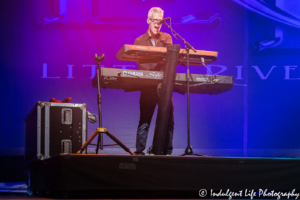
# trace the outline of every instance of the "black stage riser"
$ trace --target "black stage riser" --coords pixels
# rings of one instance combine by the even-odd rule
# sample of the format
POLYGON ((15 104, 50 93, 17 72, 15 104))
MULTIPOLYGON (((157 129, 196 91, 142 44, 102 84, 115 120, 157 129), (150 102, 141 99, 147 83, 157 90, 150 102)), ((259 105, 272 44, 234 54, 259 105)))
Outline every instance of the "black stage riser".
POLYGON ((194 157, 156 156, 143 156, 91 155, 61 155, 42 161, 36 161, 30 164, 29 167, 31 174, 31 187, 36 191, 99 191, 107 192, 112 191, 140 191, 173 192, 188 192, 198 196, 199 189, 217 190, 222 189, 235 191, 248 189, 253 190, 264 189, 285 191, 295 189, 300 189, 300 159, 294 159, 230 158, 194 157))

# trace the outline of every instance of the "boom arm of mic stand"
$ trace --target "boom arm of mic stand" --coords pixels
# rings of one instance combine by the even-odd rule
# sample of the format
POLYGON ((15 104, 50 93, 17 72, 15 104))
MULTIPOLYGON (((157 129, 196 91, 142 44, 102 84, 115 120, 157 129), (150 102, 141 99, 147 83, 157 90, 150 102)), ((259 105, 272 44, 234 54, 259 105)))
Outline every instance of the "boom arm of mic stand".
POLYGON ((175 31, 165 22, 164 23, 170 30, 171 28, 171 31, 176 35, 174 36, 178 36, 184 43, 189 49, 191 49, 196 53, 197 52, 193 46, 192 46, 183 38, 175 31))
POLYGON ((194 51, 195 53, 198 52, 194 49, 195 48, 191 46, 188 42, 184 40, 184 44, 190 49, 194 51))

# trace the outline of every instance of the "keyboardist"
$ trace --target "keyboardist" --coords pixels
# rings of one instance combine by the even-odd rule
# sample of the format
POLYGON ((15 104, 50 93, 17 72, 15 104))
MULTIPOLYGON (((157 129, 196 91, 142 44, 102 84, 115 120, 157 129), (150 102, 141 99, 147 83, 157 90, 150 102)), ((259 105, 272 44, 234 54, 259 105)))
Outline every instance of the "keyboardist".
MULTIPOLYGON (((136 142, 136 150, 135 154, 140 155, 144 155, 144 151, 146 147, 147 138, 150 125, 151 121, 155 108, 158 103, 159 99, 157 92, 157 87, 150 86, 141 90, 140 103, 140 118, 137 131, 136 142)), ((147 46, 166 47, 167 45, 172 44, 172 37, 166 33, 160 32, 161 27, 158 23, 163 19, 163 10, 158 7, 154 7, 149 10, 148 15, 147 21, 148 25, 148 29, 146 33, 140 36, 135 40, 134 44, 136 45, 147 46)), ((171 102, 171 108, 170 110, 168 127, 164 155, 171 155, 173 147, 172 142, 173 138, 174 122, 173 110, 174 112, 173 102, 171 102)), ((146 63, 138 62, 138 66, 140 70, 163 71, 163 63, 146 63)))

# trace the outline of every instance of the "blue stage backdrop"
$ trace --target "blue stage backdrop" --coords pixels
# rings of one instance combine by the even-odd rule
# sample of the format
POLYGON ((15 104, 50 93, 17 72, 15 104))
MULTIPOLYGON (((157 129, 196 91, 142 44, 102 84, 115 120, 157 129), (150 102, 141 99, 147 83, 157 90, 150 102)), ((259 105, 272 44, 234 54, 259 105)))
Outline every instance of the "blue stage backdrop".
MULTIPOLYGON (((194 152, 215 156, 300 156, 299 114, 300 110, 299 102, 300 62, 300 0, 133 0, 10 0, 0 2, 1 28, 0 58, 1 84, 0 151, 2 155, 24 154, 24 118, 37 101, 48 101, 52 98, 61 99, 72 97, 72 103, 86 103, 88 112, 97 113, 97 90, 92 87, 91 81, 96 72, 95 53, 99 55, 106 54, 105 60, 101 64, 106 68, 138 69, 136 63, 116 60, 116 53, 125 44, 133 44, 136 37, 145 33, 148 27, 146 22, 148 10, 152 7, 160 6, 164 11, 164 17, 171 17, 172 27, 197 49, 219 52, 218 60, 208 65, 214 74, 233 76, 235 83, 232 90, 219 95, 209 95, 191 94, 191 142, 194 152)), ((102 89, 103 125, 134 152, 136 132, 139 118, 139 92, 128 92, 112 89, 102 89)), ((173 93, 175 112, 174 155, 183 153, 187 145, 187 95, 173 93)), ((156 117, 155 112, 150 129, 147 146, 151 147, 156 117)), ((106 147, 102 153, 125 153, 120 147, 106 147)), ((210 73, 205 67, 191 67, 191 73, 204 74, 210 73)), ((88 124, 88 137, 97 128, 97 124, 88 124)), ((186 67, 178 66, 177 72, 186 73, 186 67)), ((183 43, 173 37, 173 43, 177 43, 184 47, 183 43)), ((105 143, 113 143, 109 138, 104 137, 105 143)), ((167 27, 163 26, 162 31, 171 33, 167 27)))

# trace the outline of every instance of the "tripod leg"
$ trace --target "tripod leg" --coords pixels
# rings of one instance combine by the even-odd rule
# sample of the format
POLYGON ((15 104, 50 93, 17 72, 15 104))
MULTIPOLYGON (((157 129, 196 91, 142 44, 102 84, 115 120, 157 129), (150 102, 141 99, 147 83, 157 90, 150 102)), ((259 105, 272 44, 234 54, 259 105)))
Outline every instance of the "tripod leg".
POLYGON ((106 130, 106 132, 105 132, 107 136, 108 136, 115 142, 120 146, 127 152, 128 152, 132 155, 136 155, 134 153, 130 151, 130 149, 126 146, 113 135, 113 134, 106 130))
POLYGON ((98 132, 99 133, 98 138, 97 144, 96 147, 96 151, 95 151, 97 155, 98 153, 98 152, 101 140, 102 139, 100 133, 98 132))
POLYGON ((92 135, 83 145, 77 153, 82 153, 82 150, 83 152, 92 141, 96 136, 98 134, 98 130, 96 130, 92 135))

